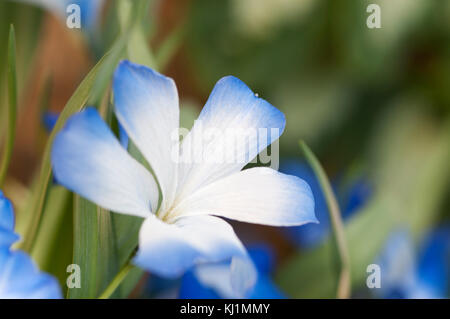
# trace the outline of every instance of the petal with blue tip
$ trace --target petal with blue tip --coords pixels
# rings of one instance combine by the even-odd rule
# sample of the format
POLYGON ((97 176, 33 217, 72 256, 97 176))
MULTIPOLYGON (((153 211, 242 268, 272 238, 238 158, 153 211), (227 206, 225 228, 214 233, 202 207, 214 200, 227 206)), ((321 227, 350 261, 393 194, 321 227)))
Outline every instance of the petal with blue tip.
POLYGON ((4 197, 2 192, 0 190, 0 229, 3 228, 3 229, 13 231, 14 229, 15 220, 13 208, 12 203, 5 197, 4 197))
POLYGON ((229 175, 239 171, 269 145, 280 137, 285 127, 285 117, 283 113, 266 101, 258 97, 245 83, 233 76, 227 76, 218 81, 192 129, 182 142, 180 150, 179 189, 180 194, 188 194, 201 187, 229 175))
POLYGON ((295 226, 317 222, 314 212, 314 200, 309 184, 297 177, 280 173, 270 168, 259 167, 244 170, 213 183, 199 190, 182 201, 174 210, 174 216, 215 215, 232 219, 239 221, 274 226, 295 226))
POLYGON ((65 126, 56 136, 53 144, 51 156, 53 169, 56 179, 60 184, 103 207, 113 211, 142 217, 146 217, 158 206, 158 190, 156 182, 149 172, 126 152, 94 108, 88 108, 83 111, 72 116, 67 122, 65 126))
POLYGON ((178 95, 176 87, 172 79, 168 78, 149 68, 125 60, 120 63, 115 72, 113 81, 114 101, 116 115, 121 125, 129 137, 139 149, 151 166, 160 184, 163 195, 163 209, 166 202, 170 203, 175 196, 177 167, 176 160, 172 157, 177 155, 178 147, 179 112, 178 95))
POLYGON ((256 271, 243 246, 228 223, 219 218, 210 216, 199 216, 180 218, 175 224, 167 224, 152 216, 144 222, 140 231, 139 242, 139 250, 133 262, 139 266, 158 275, 166 277, 177 277, 182 275, 185 271, 198 264, 216 262, 231 261, 232 283, 236 295, 244 295, 254 284, 256 280, 256 271))

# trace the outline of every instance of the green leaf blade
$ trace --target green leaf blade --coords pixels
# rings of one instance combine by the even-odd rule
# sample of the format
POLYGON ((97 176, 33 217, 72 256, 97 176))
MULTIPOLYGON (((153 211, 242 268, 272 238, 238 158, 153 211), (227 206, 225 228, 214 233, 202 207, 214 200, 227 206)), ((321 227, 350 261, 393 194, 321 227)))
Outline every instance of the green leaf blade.
POLYGON ((17 104, 17 87, 16 64, 16 48, 15 33, 13 25, 11 24, 9 33, 8 50, 8 68, 7 72, 8 82, 8 127, 7 136, 5 144, 5 150, 4 150, 0 166, 0 187, 2 186, 6 178, 13 150, 15 135, 17 104))

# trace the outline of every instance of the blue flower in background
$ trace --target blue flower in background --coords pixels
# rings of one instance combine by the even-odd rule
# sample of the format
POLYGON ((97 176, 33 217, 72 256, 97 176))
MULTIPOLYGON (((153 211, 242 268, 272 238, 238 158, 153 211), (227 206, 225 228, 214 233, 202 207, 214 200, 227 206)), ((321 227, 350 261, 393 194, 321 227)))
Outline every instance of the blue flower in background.
MULTIPOLYGON (((331 228, 327 204, 321 187, 312 169, 307 164, 297 160, 289 160, 281 163, 280 168, 280 172, 297 176, 303 179, 310 185, 315 201, 315 210, 317 218, 320 222, 319 224, 310 224, 299 227, 293 227, 286 229, 289 237, 296 243, 305 248, 311 248, 321 243, 327 236, 330 232, 331 228)), ((372 191, 367 181, 363 179, 359 179, 349 187, 347 192, 337 197, 340 205, 342 217, 344 221, 348 219, 364 205, 371 195, 372 191)))
POLYGON ((449 290, 450 250, 450 225, 436 229, 427 235, 418 249, 415 249, 413 241, 408 232, 403 230, 397 231, 390 236, 382 252, 374 263, 379 264, 381 271, 381 288, 373 290, 378 296, 384 298, 403 298, 407 299, 418 298, 447 298, 449 290))
POLYGON ((42 116, 41 120, 44 127, 46 131, 50 133, 58 120, 59 114, 58 112, 46 111, 42 116))
POLYGON ((59 17, 65 22, 67 18, 70 13, 67 13, 67 9, 69 5, 74 4, 80 6, 81 22, 82 29, 85 28, 91 30, 96 26, 99 14, 103 4, 104 0, 17 0, 15 1, 28 3, 39 6, 54 13, 59 17))
MULTIPOLYGON (((212 264, 210 265, 201 265, 196 267, 185 274, 182 279, 179 294, 180 299, 209 299, 230 298, 234 297, 230 285, 230 268, 223 264, 212 264)), ((268 245, 255 245, 247 247, 249 254, 253 261, 258 271, 258 279, 252 291, 245 297, 252 299, 281 299, 286 297, 271 280, 270 275, 274 265, 274 253, 268 245)))
POLYGON ((179 110, 177 89, 173 80, 151 69, 123 60, 116 69, 113 81, 115 113, 120 124, 148 162, 154 175, 127 153, 95 109, 89 108, 72 116, 55 138, 51 153, 53 172, 58 183, 111 211, 145 218, 139 233, 139 248, 133 263, 162 277, 175 278, 199 263, 227 262, 232 271, 231 280, 235 296, 243 296, 256 283, 256 270, 244 247, 229 224, 220 217, 252 223, 276 226, 296 226, 317 221, 314 212, 314 200, 309 185, 298 177, 282 174, 269 168, 261 167, 242 170, 253 158, 280 136, 285 126, 285 117, 280 111, 256 95, 239 79, 229 76, 218 81, 191 131, 179 142, 179 110), (204 132, 231 132, 238 130, 242 135, 234 136, 232 141, 219 134, 214 134, 206 139, 202 138, 204 132), (263 141, 252 134, 264 128, 272 133, 263 141), (220 152, 236 155, 235 160, 216 161, 220 152))
POLYGON ((14 228, 15 220, 13 208, 11 203, 8 199, 4 197, 3 193, 0 190, 0 248, 1 250, 5 249, 9 250, 10 246, 19 239, 18 235, 14 233, 14 228))
POLYGON ((44 273, 40 273, 36 266, 28 255, 20 251, 15 251, 11 250, 11 245, 20 238, 14 231, 14 214, 12 204, 8 199, 4 197, 0 190, 0 299, 50 299, 61 298, 61 293, 59 285, 56 279, 51 276, 44 273))

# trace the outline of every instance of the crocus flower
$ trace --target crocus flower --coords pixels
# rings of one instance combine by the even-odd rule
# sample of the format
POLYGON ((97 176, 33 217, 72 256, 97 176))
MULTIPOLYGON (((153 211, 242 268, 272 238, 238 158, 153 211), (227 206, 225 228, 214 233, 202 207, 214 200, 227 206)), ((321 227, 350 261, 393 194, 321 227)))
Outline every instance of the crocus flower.
MULTIPOLYGON (((330 233, 331 225, 327 204, 320 184, 312 169, 305 163, 298 160, 291 159, 280 163, 280 172, 297 176, 305 180, 311 187, 315 200, 315 212, 320 224, 309 224, 302 227, 293 227, 286 229, 288 237, 296 244, 304 248, 312 248, 323 242, 330 233)), ((345 192, 336 192, 340 206, 343 220, 346 221, 364 205, 370 197, 372 192, 370 185, 364 178, 358 178, 350 185, 345 192)), ((336 190, 337 180, 334 179, 332 187, 336 190)))
POLYGON ((28 255, 20 251, 15 251, 11 250, 11 245, 20 238, 14 231, 14 214, 12 204, 8 199, 4 197, 0 190, 0 299, 50 299, 61 298, 61 292, 57 280, 51 276, 40 272, 34 263, 28 255))
MULTIPOLYGON (((218 264, 210 264, 200 265, 189 271, 183 276, 179 293, 179 297, 183 299, 205 299, 234 298, 230 283, 230 269, 226 264, 220 263, 218 264)), ((258 276, 257 281, 253 289, 246 297, 250 299, 280 299, 285 297, 272 281, 270 277, 270 273, 273 269, 274 263, 274 254, 269 245, 253 245, 248 247, 248 251, 258 271, 258 276)))
POLYGON ((242 170, 245 165, 281 135, 285 125, 285 117, 280 111, 256 95, 240 80, 231 76, 224 77, 217 83, 199 117, 190 132, 179 143, 179 116, 178 93, 173 80, 145 67, 123 60, 115 71, 113 83, 115 114, 127 134, 148 162, 155 177, 145 168, 127 153, 94 108, 88 108, 72 116, 55 138, 52 150, 53 171, 58 182, 69 189, 111 211, 145 218, 139 233, 139 249, 133 261, 137 265, 163 277, 177 277, 196 264, 231 261, 232 285, 237 295, 244 295, 256 281, 256 271, 244 247, 229 224, 219 217, 245 222, 277 226, 293 226, 317 221, 314 214, 314 200, 309 185, 298 177, 282 174, 272 169, 260 167, 242 170), (243 132, 236 141, 221 134, 212 134, 202 139, 203 132, 243 132), (232 154, 243 160, 219 161, 219 154, 232 154), (251 133, 261 129, 270 130, 271 134, 259 139, 251 133), (159 204, 160 190, 162 200, 159 204))
POLYGON ((450 279, 448 270, 450 265, 450 227, 444 226, 430 232, 425 238, 422 244, 416 249, 408 231, 402 230, 396 231, 389 237, 383 250, 380 254, 375 262, 380 266, 381 274, 381 287, 375 291, 379 297, 386 298, 400 298, 411 299, 418 298, 422 299, 427 298, 447 298, 449 293, 448 288, 450 283, 450 279))
POLYGON ((81 27, 90 30, 96 25, 98 16, 101 8, 103 4, 104 0, 16 0, 16 1, 28 3, 39 6, 46 10, 50 11, 60 18, 65 21, 70 13, 67 12, 67 8, 72 4, 78 5, 80 9, 81 27))

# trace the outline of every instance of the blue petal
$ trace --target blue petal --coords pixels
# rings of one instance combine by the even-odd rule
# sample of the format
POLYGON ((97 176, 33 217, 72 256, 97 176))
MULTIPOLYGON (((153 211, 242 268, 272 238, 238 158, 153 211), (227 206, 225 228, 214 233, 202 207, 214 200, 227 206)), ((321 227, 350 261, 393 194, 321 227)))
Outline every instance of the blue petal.
POLYGON ((414 291, 416 284, 416 253, 415 255, 412 239, 409 232, 403 229, 396 229, 388 238, 384 247, 379 255, 375 260, 375 264, 379 265, 382 272, 381 283, 381 287, 373 291, 384 298, 409 298, 410 294, 414 291))
POLYGON ((444 298, 447 296, 450 280, 449 276, 450 262, 450 226, 444 226, 435 230, 427 236, 424 242, 422 252, 419 260, 418 271, 418 280, 422 289, 426 290, 434 298, 444 298))
POLYGON ((180 299, 220 299, 219 294, 212 288, 202 284, 197 278, 194 271, 190 270, 183 277, 180 285, 179 296, 180 299))
POLYGON ((0 190, 0 228, 7 230, 13 231, 14 229, 15 220, 13 208, 12 203, 5 197, 4 197, 2 192, 0 190))
POLYGON ((232 76, 227 76, 217 82, 198 118, 189 134, 183 139, 180 152, 182 157, 179 172, 179 193, 188 194, 221 178, 238 172, 252 160, 269 145, 280 137, 285 127, 285 117, 283 113, 266 101, 258 97, 244 82, 232 76), (218 132, 205 141, 204 136, 207 131, 218 132), (235 132, 236 136, 232 136, 231 132, 235 132))
POLYGON ((47 132, 51 132, 53 129, 58 119, 59 115, 59 113, 58 112, 54 112, 48 111, 49 112, 45 112, 42 116, 42 121, 43 125, 47 132))
POLYGON ((226 261, 231 262, 231 283, 237 295, 243 295, 254 285, 256 278, 256 271, 245 250, 229 224, 217 217, 207 216, 184 217, 177 220, 175 224, 167 224, 150 215, 144 222, 140 231, 138 252, 133 262, 143 268, 160 276, 172 278, 180 276, 196 264, 209 263, 226 261))
POLYGON ((82 28, 86 28, 90 30, 93 29, 98 22, 100 10, 104 0, 69 0, 67 5, 72 4, 76 4, 80 6, 81 20, 82 28))
MULTIPOLYGON (((315 201, 315 210, 317 218, 321 224, 310 224, 299 227, 286 228, 286 232, 291 239, 297 244, 304 248, 311 248, 321 243, 329 235, 331 228, 327 204, 320 184, 312 169, 307 164, 297 160, 291 159, 281 163, 280 168, 280 172, 297 176, 303 179, 310 185, 315 201)), ((369 182, 363 178, 359 178, 346 185, 344 193, 338 192, 337 189, 342 189, 341 184, 336 180, 332 180, 332 186, 336 193, 337 193, 343 219, 346 221, 361 209, 365 205, 372 195, 372 188, 369 182)))
POLYGON ((315 210, 316 216, 320 223, 316 224, 307 224, 300 227, 291 227, 286 229, 287 234, 292 238, 294 242, 299 244, 303 247, 312 247, 320 243, 326 237, 330 230, 330 222, 328 210, 324 195, 321 187, 311 168, 302 162, 295 160, 289 160, 291 161, 282 162, 280 168, 280 172, 300 177, 306 181, 311 188, 315 202, 315 210))
POLYGON ((122 146, 126 149, 128 149, 129 142, 129 138, 126 132, 120 123, 119 124, 119 139, 122 146))
POLYGON ((262 275, 258 277, 258 280, 252 292, 249 297, 251 299, 282 299, 286 298, 285 296, 274 283, 267 275, 262 275))
POLYGON ((246 247, 250 256, 258 270, 260 274, 265 274, 269 273, 273 270, 275 263, 275 255, 273 249, 269 245, 265 244, 254 244, 246 247))
POLYGON ((67 122, 65 126, 55 137, 51 155, 53 170, 58 183, 103 207, 116 212, 144 217, 148 216, 158 205, 158 187, 150 173, 126 152, 94 108, 88 108, 83 111, 72 116, 67 122))
POLYGON ((6 198, 0 190, 0 249, 9 249, 10 246, 20 238, 14 231, 15 218, 12 203, 6 198))
MULTIPOLYGON (((184 275, 180 286, 179 297, 183 299, 224 298, 228 298, 235 297, 232 293, 230 286, 230 272, 229 265, 224 263, 209 265, 199 265, 193 270, 188 272, 184 275)), ((275 299, 284 298, 283 294, 264 271, 271 267, 267 264, 272 264, 273 255, 271 249, 266 245, 258 245, 247 248, 253 261, 257 266, 259 271, 258 278, 255 285, 249 294, 243 297, 253 299, 275 299)))
POLYGON ((62 297, 60 288, 56 279, 44 273, 40 273, 28 255, 20 251, 14 251, 0 250, 0 299, 54 299, 62 297))
POLYGON ((5 248, 9 249, 10 246, 18 240, 19 240, 20 237, 14 232, 10 230, 0 227, 0 249, 4 249, 5 248))

